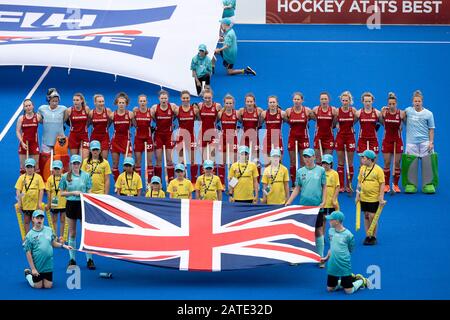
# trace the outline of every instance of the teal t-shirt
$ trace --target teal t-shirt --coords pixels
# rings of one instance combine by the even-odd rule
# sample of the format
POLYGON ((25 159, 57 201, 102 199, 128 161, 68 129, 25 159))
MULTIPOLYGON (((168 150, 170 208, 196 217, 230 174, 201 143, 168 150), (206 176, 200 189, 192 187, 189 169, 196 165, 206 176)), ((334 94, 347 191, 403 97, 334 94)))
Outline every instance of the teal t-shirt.
POLYGON ((224 9, 222 18, 229 18, 234 16, 235 14, 236 4, 236 0, 223 0, 223 6, 232 6, 232 8, 226 9, 224 9))
POLYGON ((322 201, 322 193, 323 185, 326 185, 326 179, 325 168, 315 165, 315 168, 308 168, 305 166, 297 170, 296 177, 296 185, 301 187, 300 198, 299 205, 319 206, 322 201))
POLYGON ((405 109, 407 119, 406 120, 406 143, 411 144, 417 144, 429 141, 429 130, 435 128, 433 113, 427 109, 424 108, 421 112, 417 112, 414 107, 409 107, 405 109))
POLYGON ((237 57, 237 40, 236 35, 233 29, 232 28, 225 32, 224 37, 224 45, 228 46, 228 48, 224 50, 223 51, 223 56, 224 60, 230 64, 235 64, 237 57))
POLYGON ((212 64, 211 60, 208 56, 202 57, 204 58, 200 57, 198 54, 192 58, 191 65, 191 70, 195 71, 197 75, 198 79, 208 74, 212 74, 212 64))
POLYGON ((327 264, 327 274, 338 277, 347 276, 351 275, 352 272, 351 267, 351 252, 353 251, 355 244, 354 235, 347 229, 340 232, 337 231, 333 228, 329 228, 329 237, 331 254, 327 264))
MULTIPOLYGON (((67 191, 80 191, 83 193, 87 193, 92 187, 92 181, 90 175, 84 171, 80 170, 80 175, 76 175, 72 172, 72 182, 67 181, 67 172, 62 177, 59 186, 60 190, 67 191)), ((66 197, 67 200, 74 201, 80 201, 80 196, 71 195, 66 197)))
POLYGON ((32 256, 35 267, 39 273, 52 272, 53 270, 53 250, 52 243, 55 238, 55 236, 51 228, 44 225, 40 231, 36 231, 35 229, 31 229, 26 236, 25 240, 23 244, 24 250, 26 252, 30 251, 32 256))

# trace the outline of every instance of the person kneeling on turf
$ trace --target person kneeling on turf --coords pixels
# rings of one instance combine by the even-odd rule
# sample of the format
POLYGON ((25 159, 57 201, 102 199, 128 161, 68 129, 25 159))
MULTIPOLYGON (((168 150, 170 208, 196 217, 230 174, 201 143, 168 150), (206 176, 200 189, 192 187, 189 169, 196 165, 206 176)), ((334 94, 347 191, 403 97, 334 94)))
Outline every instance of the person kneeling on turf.
POLYGON ((357 291, 358 289, 367 287, 368 280, 359 274, 355 275, 351 273, 351 253, 354 249, 355 243, 353 234, 343 226, 344 214, 340 211, 333 211, 330 215, 326 216, 326 220, 329 220, 330 224, 329 234, 330 248, 327 255, 321 259, 321 264, 328 260, 327 269, 328 276, 327 283, 327 291, 330 292, 344 288, 345 293, 351 294, 357 291))
POLYGON ((56 241, 56 237, 51 228, 43 225, 45 215, 43 210, 35 210, 32 215, 33 227, 28 233, 23 244, 27 259, 31 269, 25 269, 25 277, 32 288, 51 288, 53 279, 53 248, 51 247, 73 250, 72 247, 56 241))

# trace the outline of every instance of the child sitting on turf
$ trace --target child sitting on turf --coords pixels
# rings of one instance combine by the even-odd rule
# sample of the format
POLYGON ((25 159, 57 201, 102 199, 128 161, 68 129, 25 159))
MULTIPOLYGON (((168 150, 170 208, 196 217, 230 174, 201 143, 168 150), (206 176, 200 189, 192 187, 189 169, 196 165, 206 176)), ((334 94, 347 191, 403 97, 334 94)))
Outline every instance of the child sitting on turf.
POLYGON ((156 198, 165 198, 165 192, 162 190, 161 181, 160 177, 156 176, 153 176, 151 180, 150 187, 150 189, 146 192, 145 197, 156 198))
POLYGON ((351 273, 351 252, 353 251, 355 242, 353 234, 343 226, 344 214, 340 211, 334 211, 325 218, 330 221, 329 239, 330 243, 330 248, 327 255, 320 260, 323 263, 328 260, 327 269, 328 276, 327 283, 327 288, 328 292, 336 291, 343 288, 346 294, 351 294, 357 291, 358 289, 367 287, 368 280, 359 274, 355 275, 351 273))

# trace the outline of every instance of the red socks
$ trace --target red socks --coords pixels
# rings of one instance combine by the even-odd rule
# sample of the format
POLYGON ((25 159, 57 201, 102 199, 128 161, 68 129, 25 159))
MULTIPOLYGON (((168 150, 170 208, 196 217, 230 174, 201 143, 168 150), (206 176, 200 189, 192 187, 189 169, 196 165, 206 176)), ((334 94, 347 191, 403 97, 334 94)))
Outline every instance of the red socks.
POLYGON ((114 181, 117 181, 119 174, 119 169, 117 168, 112 168, 113 178, 114 176, 114 181))
POLYGON ((154 167, 150 165, 151 166, 147 166, 147 178, 150 183, 151 179, 154 175, 154 167))
POLYGON ((390 181, 390 171, 389 167, 387 170, 386 168, 382 171, 384 171, 385 180, 385 184, 388 185, 389 185, 390 181))
POLYGON ((339 174, 339 179, 340 187, 343 188, 344 188, 345 184, 345 177, 344 166, 342 165, 338 165, 337 170, 338 176, 339 174))
POLYGON ((290 169, 290 177, 293 188, 295 184, 296 174, 296 170, 295 166, 291 166, 290 169))
POLYGON ((225 186, 225 166, 223 165, 218 165, 218 175, 223 186, 224 184, 225 186))
POLYGON ((394 184, 397 185, 398 185, 400 177, 401 172, 401 168, 395 168, 394 175, 394 184))
POLYGON ((160 177, 162 181, 162 167, 160 166, 155 166, 154 169, 154 175, 160 177))

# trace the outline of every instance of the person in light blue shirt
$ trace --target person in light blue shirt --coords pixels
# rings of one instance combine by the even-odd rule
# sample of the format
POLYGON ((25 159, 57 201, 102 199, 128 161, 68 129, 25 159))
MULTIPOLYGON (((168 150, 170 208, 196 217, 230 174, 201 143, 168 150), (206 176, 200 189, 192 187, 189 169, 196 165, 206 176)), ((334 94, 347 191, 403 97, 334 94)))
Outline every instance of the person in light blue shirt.
POLYGON ((203 85, 210 85, 210 80, 212 72, 212 64, 211 60, 208 56, 208 52, 207 48, 205 44, 200 44, 198 48, 199 51, 198 54, 193 57, 191 63, 192 76, 194 77, 197 91, 197 94, 200 95, 203 85))
POLYGON ((352 274, 351 258, 351 254, 355 246, 355 242, 353 234, 343 226, 344 214, 340 211, 335 211, 325 217, 330 223, 329 236, 330 244, 330 248, 327 255, 321 259, 322 263, 328 261, 327 268, 327 272, 328 276, 327 281, 327 290, 330 292, 344 288, 345 293, 351 294, 357 291, 358 289, 367 287, 368 280, 359 274, 355 275, 352 274))
POLYGON ((236 4, 236 0, 222 0, 224 10, 223 13, 222 18, 233 18, 235 14, 236 4))
POLYGON ((413 93, 413 106, 406 108, 405 112, 406 116, 404 120, 406 123, 406 147, 405 154, 402 155, 402 183, 406 193, 416 193, 418 184, 418 169, 419 159, 422 159, 422 192, 430 194, 434 193, 438 184, 438 166, 437 155, 434 151, 435 126, 433 114, 431 111, 423 107, 423 94, 418 90, 413 93))
MULTIPOLYGON (((67 198, 66 207, 66 217, 68 221, 69 231, 69 238, 68 245, 74 248, 76 247, 76 222, 82 219, 81 211, 81 202, 80 193, 91 193, 92 183, 91 177, 88 173, 81 170, 82 157, 76 154, 71 156, 70 161, 70 170, 62 176, 59 186, 61 191, 61 195, 67 198)), ((87 265, 88 269, 95 270, 95 266, 91 253, 86 253, 87 265)), ((69 267, 76 265, 75 256, 76 250, 70 250, 69 253, 70 256, 69 267)))
MULTIPOLYGON (((302 155, 304 159, 305 166, 297 170, 295 187, 289 199, 286 203, 286 205, 290 205, 299 193, 300 195, 300 200, 298 204, 308 206, 318 206, 321 208, 316 220, 316 226, 315 230, 316 240, 316 249, 318 254, 322 257, 324 252, 324 238, 322 234, 322 229, 324 213, 323 210, 326 200, 326 174, 324 168, 315 164, 315 150, 308 148, 303 151, 302 155)), ((319 264, 319 267, 323 268, 324 264, 319 264)))
POLYGON ((56 237, 51 228, 43 225, 45 215, 43 210, 35 210, 32 215, 33 227, 27 234, 23 246, 30 268, 24 270, 26 279, 31 287, 36 288, 51 288, 53 283, 53 247, 58 248, 73 249, 70 247, 56 241, 56 237))
MULTIPOLYGON (((256 75, 256 72, 252 68, 248 66, 244 69, 233 69, 237 58, 237 50, 238 52, 237 43, 237 38, 233 28, 232 27, 232 22, 230 18, 224 18, 220 20, 221 24, 221 27, 224 31, 223 40, 223 46, 215 50, 215 54, 220 54, 223 59, 223 65, 227 70, 227 75, 247 74, 256 75)), ((214 65, 213 67, 213 74, 214 72, 214 65)), ((213 58, 213 63, 215 62, 213 58)))
POLYGON ((42 128, 42 146, 41 151, 48 154, 55 144, 57 136, 64 136, 64 123, 67 119, 66 111, 66 107, 62 105, 59 105, 60 101, 60 96, 55 88, 48 89, 47 98, 48 105, 42 105, 38 108, 38 112, 41 116, 42 128))

